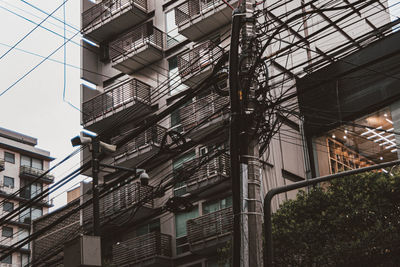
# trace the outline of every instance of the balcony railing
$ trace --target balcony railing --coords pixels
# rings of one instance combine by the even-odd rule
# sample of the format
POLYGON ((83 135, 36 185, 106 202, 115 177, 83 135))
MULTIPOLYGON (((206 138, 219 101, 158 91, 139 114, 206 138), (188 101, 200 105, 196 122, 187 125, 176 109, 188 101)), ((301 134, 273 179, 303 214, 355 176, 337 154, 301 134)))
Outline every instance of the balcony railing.
POLYGON ((120 36, 114 41, 109 44, 109 55, 112 61, 115 61, 120 58, 132 52, 135 52, 139 49, 149 45, 153 46, 161 50, 164 48, 164 43, 165 35, 163 32, 152 25, 152 22, 146 23, 134 28, 128 32, 120 36))
POLYGON ((227 107, 227 105, 229 102, 229 98, 220 96, 215 93, 211 93, 195 101, 180 109, 179 114, 180 114, 181 122, 184 131, 188 131, 201 123, 206 124, 204 123, 210 122, 223 115, 230 111, 227 107))
POLYGON ((133 103, 136 101, 147 105, 151 105, 151 87, 148 85, 136 79, 132 79, 91 99, 87 101, 82 104, 83 111, 83 122, 84 124, 110 112, 122 107, 125 105, 133 103))
MULTIPOLYGON (((123 186, 113 192, 110 193, 101 198, 100 199, 100 215, 101 219, 102 219, 120 212, 140 202, 144 202, 142 206, 146 207, 153 208, 154 202, 153 198, 149 197, 153 194, 153 186, 144 186, 139 183, 141 182, 135 182, 123 186)), ((93 213, 92 206, 89 206, 85 208, 84 207, 83 218, 84 223, 92 222, 93 217, 93 213)))
POLYGON ((139 263, 143 261, 157 256, 170 257, 172 256, 171 247, 171 236, 164 234, 156 232, 152 232, 132 239, 121 242, 113 246, 113 263, 117 266, 134 266, 135 263, 139 263))
POLYGON ((190 245, 200 241, 204 242, 208 239, 214 238, 231 233, 233 229, 233 215, 232 208, 230 207, 211 213, 207 214, 197 218, 193 219, 187 221, 187 231, 188 241, 190 245))
MULTIPOLYGON (((167 131, 167 129, 163 127, 158 125, 154 125, 124 145, 114 153, 114 157, 118 158, 124 155, 128 155, 133 153, 138 150, 142 147, 146 145, 156 145, 160 146, 163 138, 167 131)), ((119 136, 112 139, 110 143, 116 144, 120 139, 125 136, 119 136)))
POLYGON ((4 159, 0 159, 0 171, 3 171, 5 168, 5 160, 4 159))
POLYGON ((197 75, 203 71, 206 68, 215 64, 222 55, 224 50, 220 47, 215 45, 210 41, 207 41, 202 43, 186 53, 182 54, 177 57, 179 74, 184 79, 190 77, 188 76, 197 75))
MULTIPOLYGON (((122 10, 131 8, 133 6, 142 10, 147 13, 148 8, 147 5, 147 0, 110 0, 106 1, 103 1, 82 13, 82 26, 84 31, 88 26, 93 25, 100 23, 109 19, 113 16, 120 13, 122 10)), ((136 16, 133 13, 132 16, 136 16)))
MULTIPOLYGON (((178 27, 178 31, 183 35, 193 41, 195 41, 205 35, 216 30, 230 21, 232 16, 232 11, 224 1, 218 0, 187 0, 175 8, 175 22, 178 27)), ((237 0, 226 0, 232 5, 236 4, 237 0)))
MULTIPOLYGON (((27 175, 37 177, 41 176, 47 171, 43 170, 28 166, 21 166, 20 169, 20 175, 27 175)), ((42 177, 42 178, 52 180, 54 180, 54 176, 50 174, 47 174, 42 177)))
POLYGON ((200 184, 207 181, 209 179, 216 176, 223 176, 228 177, 230 172, 230 160, 228 155, 223 154, 210 160, 203 164, 201 162, 206 160, 203 158, 196 158, 186 162, 182 164, 182 169, 188 169, 201 165, 189 178, 189 180, 186 180, 186 185, 188 186, 196 184, 200 184))

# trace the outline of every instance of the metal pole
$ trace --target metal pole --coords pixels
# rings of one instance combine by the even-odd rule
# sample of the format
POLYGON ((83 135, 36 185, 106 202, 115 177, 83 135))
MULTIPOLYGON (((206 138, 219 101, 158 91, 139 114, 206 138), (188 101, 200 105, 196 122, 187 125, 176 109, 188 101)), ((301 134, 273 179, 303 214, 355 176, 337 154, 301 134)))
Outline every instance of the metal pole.
POLYGON ((100 218, 99 197, 98 181, 99 167, 99 159, 98 159, 100 144, 99 140, 97 138, 93 138, 92 143, 92 186, 93 208, 93 235, 96 236, 100 236, 101 232, 100 231, 100 218))
POLYGON ((264 267, 269 267, 273 266, 273 243, 272 236, 271 203, 272 199, 275 195, 297 189, 320 183, 347 176, 361 173, 378 169, 394 166, 400 164, 400 160, 396 160, 394 161, 388 162, 362 168, 356 169, 334 174, 311 179, 309 180, 302 181, 285 186, 279 187, 273 189, 268 192, 264 199, 264 215, 265 235, 264 235, 266 246, 264 252, 264 267))
POLYGON ((241 126, 242 122, 240 97, 238 73, 239 57, 238 51, 239 47, 239 39, 241 20, 241 15, 235 9, 233 16, 229 57, 229 77, 230 99, 230 116, 231 120, 230 129, 230 163, 232 187, 233 225, 233 238, 232 261, 233 267, 240 267, 243 261, 241 247, 242 231, 241 227, 242 209, 242 201, 241 196, 242 186, 240 170, 240 154, 239 150, 241 126))

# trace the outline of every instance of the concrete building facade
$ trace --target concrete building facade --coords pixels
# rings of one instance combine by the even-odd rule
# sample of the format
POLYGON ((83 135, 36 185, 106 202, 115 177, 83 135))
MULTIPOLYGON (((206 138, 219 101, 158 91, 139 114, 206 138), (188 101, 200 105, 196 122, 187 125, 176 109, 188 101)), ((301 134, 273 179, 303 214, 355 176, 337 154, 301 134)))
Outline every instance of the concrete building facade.
MULTIPOLYGON (((103 141, 117 145, 119 150, 102 158, 103 163, 132 168, 138 167, 146 169, 150 177, 149 185, 143 185, 136 179, 103 196, 100 201, 100 213, 102 224, 103 262, 109 266, 165 266, 204 267, 219 266, 221 258, 231 243, 233 215, 230 177, 228 129, 229 121, 229 97, 223 92, 227 90, 227 65, 218 73, 213 84, 143 132, 129 140, 123 140, 145 123, 158 115, 208 78, 221 55, 229 50, 232 10, 224 1, 210 0, 139 0, 135 1, 121 0, 95 1, 81 0, 83 42, 81 53, 82 78, 94 86, 81 85, 81 122, 84 128, 97 133, 103 141), (166 181, 173 181, 164 194, 156 194, 160 184, 166 181), (186 147, 180 152, 178 147, 186 147)), ((334 23, 341 12, 328 11, 304 18, 299 28, 283 27, 289 10, 294 10, 294 14, 318 9, 298 1, 267 1, 272 8, 258 16, 258 22, 261 26, 266 20, 286 30, 278 42, 272 42, 265 54, 270 56, 283 49, 282 44, 295 44, 299 41, 304 49, 272 58, 268 68, 272 93, 295 93, 299 76, 322 67, 316 64, 321 57, 342 45, 352 44, 346 54, 369 45, 357 41, 372 32, 376 36, 374 29, 365 19, 369 20, 377 28, 383 27, 389 20, 389 16, 377 12, 388 5, 384 1, 358 12, 350 10, 354 16, 349 16, 343 31, 336 30, 334 23), (324 28, 332 30, 320 37, 324 28)), ((309 117, 296 115, 303 109, 296 108, 279 116, 280 129, 270 141, 269 149, 259 156, 259 165, 255 175, 260 178, 262 195, 272 188, 311 178, 326 173, 314 171, 319 163, 314 152, 319 150, 313 143, 315 137, 310 131, 309 117)), ((92 207, 82 209, 79 218, 81 227, 78 232, 90 232, 92 221, 92 207)), ((105 186, 124 176, 103 167, 100 173, 101 184, 105 186)), ((91 198, 90 184, 82 184, 80 191, 80 204, 91 198)), ((295 196, 295 191, 277 196, 272 203, 275 210, 284 201, 295 196)), ((90 150, 86 149, 81 153, 82 165, 91 159, 90 150)), ((287 109, 304 102, 296 97, 287 103, 287 109)), ((55 243, 62 244, 63 240, 54 235, 55 243)), ((240 2, 232 0, 228 4, 235 6, 240 2)), ((77 204, 72 201, 63 211, 77 204)), ((71 224, 76 226, 77 214, 71 224)), ((268 33, 259 37, 265 41, 268 33)), ((354 163, 351 168, 363 167, 354 163)), ((260 4, 256 7, 261 10, 264 6, 260 4)), ((89 168, 84 174, 92 174, 89 168)))
MULTIPOLYGON (((25 203, 48 187, 54 180, 54 176, 46 172, 49 168, 49 164, 53 159, 48 151, 36 147, 37 143, 37 139, 29 136, 6 129, 0 127, 0 153, 1 157, 0 164, 0 200, 1 204, 0 216, 2 217, 25 203), (39 180, 36 179, 41 176, 39 180)), ((52 205, 47 197, 38 203, 1 226, 1 235, 0 248, 5 249, 20 240, 28 236, 31 230, 31 221, 47 213, 52 205)), ((3 267, 16 267, 24 266, 29 263, 30 253, 30 245, 26 245, 17 252, 3 260, 0 264, 3 267)))

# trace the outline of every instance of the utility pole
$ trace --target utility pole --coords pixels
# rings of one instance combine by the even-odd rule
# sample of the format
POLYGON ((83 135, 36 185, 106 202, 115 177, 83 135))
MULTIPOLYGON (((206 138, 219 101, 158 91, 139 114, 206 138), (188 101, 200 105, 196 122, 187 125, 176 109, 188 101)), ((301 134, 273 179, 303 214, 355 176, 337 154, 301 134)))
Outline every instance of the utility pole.
POLYGON ((98 139, 97 138, 93 138, 92 143, 92 181, 93 211, 93 235, 96 236, 100 236, 100 212, 99 199, 98 178, 99 170, 99 161, 98 156, 100 152, 100 143, 98 139))
POLYGON ((231 103, 231 125, 230 132, 231 166, 233 201, 234 225, 233 250, 233 267, 263 266, 262 245, 262 209, 260 191, 261 182, 259 172, 258 143, 255 133, 256 124, 254 119, 255 105, 255 93, 257 86, 257 80, 252 78, 249 72, 254 64, 257 53, 254 11, 255 0, 244 0, 241 4, 239 11, 235 10, 233 16, 229 70, 229 80, 231 103), (241 41, 240 61, 238 50, 239 37, 241 41))

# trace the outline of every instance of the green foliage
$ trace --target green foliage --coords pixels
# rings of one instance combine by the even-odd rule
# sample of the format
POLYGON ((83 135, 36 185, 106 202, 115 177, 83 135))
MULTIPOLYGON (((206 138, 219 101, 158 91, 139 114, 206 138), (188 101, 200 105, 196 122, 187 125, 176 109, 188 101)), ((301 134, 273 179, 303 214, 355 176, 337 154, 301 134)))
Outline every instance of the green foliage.
POLYGON ((286 201, 272 217, 273 223, 274 258, 277 266, 398 266, 400 262, 400 177, 399 173, 392 176, 384 173, 372 172, 333 180, 329 186, 317 187, 313 189, 308 193, 301 191, 295 200, 286 201))

